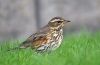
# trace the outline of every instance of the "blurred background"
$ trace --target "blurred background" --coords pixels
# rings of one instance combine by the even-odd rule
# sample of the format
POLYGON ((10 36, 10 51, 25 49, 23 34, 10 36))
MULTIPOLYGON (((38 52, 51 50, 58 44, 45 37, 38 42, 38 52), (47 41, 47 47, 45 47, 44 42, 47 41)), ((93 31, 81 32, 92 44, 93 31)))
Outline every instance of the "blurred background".
POLYGON ((71 21, 71 22, 67 24, 64 28, 65 30, 63 31, 68 32, 73 32, 70 34, 74 34, 72 33, 82 30, 84 27, 87 28, 88 32, 95 32, 99 30, 100 30, 100 0, 0 0, 0 40, 7 39, 21 39, 25 38, 25 39, 30 36, 30 35, 34 33, 42 27, 47 24, 50 19, 56 16, 60 16, 66 19, 71 21))

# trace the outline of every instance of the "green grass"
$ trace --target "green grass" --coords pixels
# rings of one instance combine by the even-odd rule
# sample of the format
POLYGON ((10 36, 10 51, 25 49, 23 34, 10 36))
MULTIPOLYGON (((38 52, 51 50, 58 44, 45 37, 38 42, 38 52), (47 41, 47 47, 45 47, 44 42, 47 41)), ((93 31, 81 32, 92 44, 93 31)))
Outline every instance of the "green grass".
POLYGON ((7 49, 17 45, 21 43, 21 41, 15 41, 15 42, 7 40, 3 42, 1 42, 0 47, 0 65, 100 65, 100 32, 92 34, 85 33, 82 33, 74 35, 66 35, 63 40, 61 46, 56 50, 50 53, 38 53, 38 54, 35 52, 29 49, 19 49, 10 51, 6 51, 7 49))

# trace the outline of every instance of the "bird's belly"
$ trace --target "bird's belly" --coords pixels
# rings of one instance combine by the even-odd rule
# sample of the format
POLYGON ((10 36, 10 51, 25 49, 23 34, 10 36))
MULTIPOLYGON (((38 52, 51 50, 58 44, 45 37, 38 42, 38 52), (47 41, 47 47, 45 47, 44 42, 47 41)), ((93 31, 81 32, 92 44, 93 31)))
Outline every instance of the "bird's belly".
POLYGON ((49 50, 55 50, 60 46, 62 39, 62 37, 59 38, 59 39, 51 43, 51 49, 49 50))
POLYGON ((45 51, 49 51, 56 50, 60 45, 63 37, 62 33, 56 33, 55 31, 55 35, 53 32, 53 36, 52 34, 50 38, 49 37, 46 43, 44 44, 43 44, 37 48, 37 51, 43 51, 41 52, 45 51))
POLYGON ((58 40, 55 40, 55 41, 53 40, 52 41, 51 40, 48 40, 48 42, 46 44, 42 44, 40 47, 37 48, 37 51, 45 52, 44 51, 53 51, 53 50, 56 50, 60 45, 62 40, 62 37, 60 37, 58 40), (50 41, 51 41, 51 42, 50 41))

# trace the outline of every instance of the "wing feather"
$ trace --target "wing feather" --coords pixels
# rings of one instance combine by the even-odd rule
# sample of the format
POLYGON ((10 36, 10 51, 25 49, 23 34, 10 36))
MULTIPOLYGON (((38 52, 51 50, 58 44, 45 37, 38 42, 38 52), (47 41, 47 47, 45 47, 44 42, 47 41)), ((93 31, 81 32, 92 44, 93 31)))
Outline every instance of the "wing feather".
POLYGON ((50 31, 48 27, 49 26, 46 26, 42 28, 34 34, 32 35, 28 38, 27 39, 27 40, 20 44, 20 47, 28 47, 37 40, 38 40, 46 36, 48 32, 49 34, 50 31))

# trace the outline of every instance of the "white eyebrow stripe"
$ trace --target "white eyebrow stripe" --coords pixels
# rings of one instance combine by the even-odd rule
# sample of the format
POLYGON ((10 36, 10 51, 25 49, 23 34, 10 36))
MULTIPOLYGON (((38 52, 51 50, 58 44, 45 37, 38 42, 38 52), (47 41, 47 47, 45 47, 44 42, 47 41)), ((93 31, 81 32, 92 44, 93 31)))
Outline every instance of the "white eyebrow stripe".
POLYGON ((62 20, 59 19, 54 19, 56 20, 52 20, 51 22, 60 21, 62 20))

